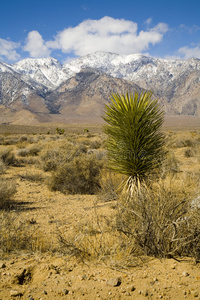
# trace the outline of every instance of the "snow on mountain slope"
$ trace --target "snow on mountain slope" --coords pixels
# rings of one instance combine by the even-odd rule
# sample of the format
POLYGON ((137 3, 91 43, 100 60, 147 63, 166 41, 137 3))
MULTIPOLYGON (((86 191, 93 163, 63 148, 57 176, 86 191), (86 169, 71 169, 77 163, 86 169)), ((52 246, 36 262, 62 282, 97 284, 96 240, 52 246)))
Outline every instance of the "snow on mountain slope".
POLYGON ((200 77, 200 59, 180 60, 168 60, 153 58, 140 54, 120 55, 112 53, 97 52, 79 58, 63 65, 60 62, 53 58, 39 59, 25 59, 13 65, 12 64, 12 69, 23 75, 23 80, 29 82, 31 79, 51 90, 55 89, 63 82, 72 77, 82 69, 89 68, 97 69, 111 76, 132 81, 137 84, 146 89, 153 89, 159 96, 163 96, 167 90, 175 89, 181 82, 181 81, 192 73, 195 73, 199 79, 200 77))
POLYGON ((22 74, 23 75, 23 79, 27 81, 30 78, 35 81, 51 90, 57 88, 61 83, 69 78, 69 76, 62 70, 62 66, 60 62, 53 58, 47 58, 43 59, 25 59, 16 63, 13 65, 13 69, 22 74))
POLYGON ((0 73, 6 72, 13 73, 15 72, 13 69, 10 65, 3 62, 0 62, 0 73))
POLYGON ((84 56, 65 65, 63 67, 64 70, 72 70, 75 72, 81 71, 81 68, 96 68, 114 77, 117 77, 133 81, 138 84, 141 84, 141 82, 145 85, 144 88, 148 88, 154 80, 160 80, 162 88, 164 80, 168 84, 177 78, 184 73, 188 74, 193 71, 200 72, 200 59, 191 59, 187 61, 183 60, 168 60, 153 58, 141 54, 121 55, 110 53, 95 52, 97 53, 84 56))
MULTIPOLYGON (((154 91, 155 96, 159 98, 166 112, 170 114, 200 115, 200 60, 195 58, 188 60, 167 60, 149 57, 141 54, 121 55, 113 53, 97 52, 79 58, 63 65, 54 58, 38 59, 25 59, 12 65, 4 63, 0 63, 0 85, 1 101, 8 103, 10 102, 8 95, 13 95, 17 94, 16 89, 20 88, 21 98, 27 100, 29 94, 35 94, 43 99, 47 98, 49 93, 56 91, 57 97, 57 89, 68 80, 84 69, 89 69, 100 74, 104 73, 110 76, 131 81, 143 89, 146 89, 154 91), (6 91, 6 87, 10 90, 10 94, 6 91), (14 86, 12 81, 17 83, 14 86), (8 83, 11 82, 10 88, 8 83)), ((52 98, 52 103, 57 100, 52 98)))
POLYGON ((167 60, 149 57, 141 54, 123 55, 119 55, 111 53, 104 53, 98 52, 93 54, 87 55, 62 66, 64 70, 72 70, 76 72, 81 70, 81 68, 92 68, 97 69, 111 76, 131 81, 138 85, 144 89, 152 90, 162 103, 166 111, 170 113, 181 114, 190 114, 199 115, 200 111, 200 60, 195 58, 187 60, 167 60))

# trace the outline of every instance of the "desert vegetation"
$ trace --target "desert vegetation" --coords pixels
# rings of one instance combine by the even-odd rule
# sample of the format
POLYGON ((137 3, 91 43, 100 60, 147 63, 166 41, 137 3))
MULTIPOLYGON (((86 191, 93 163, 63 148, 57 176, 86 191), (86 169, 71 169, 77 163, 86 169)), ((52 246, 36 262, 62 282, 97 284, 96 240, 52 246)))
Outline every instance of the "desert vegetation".
POLYGON ((39 134, 1 134, 0 139, 0 250, 2 256, 20 253, 51 253, 51 255, 63 255, 67 257, 73 257, 83 262, 96 262, 120 270, 127 270, 132 267, 143 264, 145 257, 171 258, 192 257, 197 264, 200 259, 200 219, 199 214, 200 206, 199 197, 200 159, 200 130, 181 131, 161 129, 161 133, 164 137, 163 152, 159 161, 159 167, 152 172, 145 173, 148 180, 138 189, 132 189, 132 197, 127 197, 126 193, 122 193, 122 182, 127 182, 129 175, 108 169, 110 163, 107 145, 107 137, 101 128, 94 131, 88 126, 89 133, 82 128, 67 130, 62 134, 57 134, 56 127, 53 133, 39 134))

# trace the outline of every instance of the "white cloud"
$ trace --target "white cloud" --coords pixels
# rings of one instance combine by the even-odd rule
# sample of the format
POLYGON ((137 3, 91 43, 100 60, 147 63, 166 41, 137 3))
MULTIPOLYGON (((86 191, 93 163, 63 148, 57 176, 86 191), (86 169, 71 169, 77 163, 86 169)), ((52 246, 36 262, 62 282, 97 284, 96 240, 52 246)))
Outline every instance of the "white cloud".
POLYGON ((192 25, 190 26, 183 24, 182 23, 179 27, 180 30, 186 32, 190 34, 193 34, 199 31, 200 31, 200 27, 196 25, 192 25))
POLYGON ((24 50, 28 52, 29 52, 31 57, 45 57, 49 56, 51 52, 46 45, 42 37, 38 31, 30 31, 26 40, 26 45, 24 46, 24 50))
POLYGON ((19 47, 21 45, 18 43, 14 42, 3 39, 0 38, 0 57, 3 57, 11 61, 14 61, 20 58, 20 56, 16 51, 15 49, 19 47))
POLYGON ((200 47, 190 48, 186 46, 185 47, 179 48, 178 53, 179 51, 180 55, 182 55, 184 59, 188 59, 193 57, 198 58, 200 58, 200 47))
POLYGON ((77 56, 95 52, 97 51, 114 52, 121 54, 128 54, 141 52, 147 50, 151 44, 153 45, 161 41, 165 32, 168 30, 167 24, 161 23, 152 28, 145 31, 141 31, 138 33, 137 23, 121 19, 116 19, 109 17, 105 17, 99 20, 85 20, 77 26, 68 28, 58 33, 54 40, 46 43, 46 46, 52 49, 61 49, 65 53, 73 52, 77 56))
POLYGON ((149 25, 152 23, 152 18, 148 18, 144 23, 144 24, 149 25))

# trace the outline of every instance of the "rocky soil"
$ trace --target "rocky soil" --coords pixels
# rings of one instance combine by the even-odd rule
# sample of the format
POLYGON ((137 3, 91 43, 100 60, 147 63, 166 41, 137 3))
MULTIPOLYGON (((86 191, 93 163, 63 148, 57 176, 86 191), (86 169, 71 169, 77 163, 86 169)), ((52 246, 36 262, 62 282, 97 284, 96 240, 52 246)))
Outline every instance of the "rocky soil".
MULTIPOLYGON (((26 299, 30 300, 59 299, 153 299, 200 299, 200 265, 189 258, 174 259, 136 258, 132 261, 132 267, 112 265, 112 260, 104 261, 82 259, 78 256, 73 256, 51 251, 42 253, 37 251, 20 251, 16 250, 10 254, 1 254, 0 261, 0 299, 26 299)), ((101 216, 113 215, 113 203, 98 203, 95 207, 96 196, 78 195, 64 195, 58 192, 50 192, 42 182, 32 182, 23 178, 24 170, 18 167, 8 170, 7 176, 17 178, 17 192, 15 196, 16 204, 10 213, 18 220, 29 223, 36 232, 41 230, 52 244, 52 250, 57 239, 56 229, 63 230, 69 234, 79 222, 88 222, 94 218, 94 210, 101 216)), ((41 244, 41 251, 45 246, 41 244)))

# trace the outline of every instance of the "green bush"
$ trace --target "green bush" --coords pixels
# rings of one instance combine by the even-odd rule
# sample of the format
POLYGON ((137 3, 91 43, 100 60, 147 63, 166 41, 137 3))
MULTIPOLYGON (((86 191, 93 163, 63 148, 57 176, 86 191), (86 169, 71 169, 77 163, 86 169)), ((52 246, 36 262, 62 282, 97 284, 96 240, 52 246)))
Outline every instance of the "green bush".
POLYGON ((118 173, 125 174, 128 178, 126 185, 127 188, 130 192, 134 187, 139 186, 140 182, 145 181, 148 177, 155 169, 160 167, 161 160, 164 158, 165 152, 163 147, 165 142, 164 136, 160 130, 164 120, 164 112, 159 105, 158 100, 153 100, 151 92, 144 92, 139 95, 136 91, 135 94, 113 94, 111 98, 111 102, 105 106, 105 114, 103 117, 106 123, 104 126, 104 132, 106 133, 107 137, 106 147, 108 151, 108 162, 110 169, 118 173))

